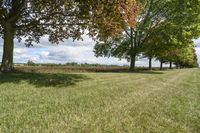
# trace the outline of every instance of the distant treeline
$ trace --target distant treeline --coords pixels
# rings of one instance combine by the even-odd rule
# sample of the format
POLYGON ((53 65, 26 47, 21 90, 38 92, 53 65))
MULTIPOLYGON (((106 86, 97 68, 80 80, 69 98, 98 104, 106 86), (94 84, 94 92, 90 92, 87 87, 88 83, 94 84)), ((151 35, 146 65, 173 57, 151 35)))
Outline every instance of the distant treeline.
POLYGON ((67 66, 82 67, 119 67, 119 65, 111 65, 101 64, 95 63, 97 64, 82 63, 71 62, 63 64, 59 63, 61 64, 49 63, 36 63, 30 60, 26 63, 19 64, 15 64, 15 66, 47 66, 51 67, 58 66, 67 66))

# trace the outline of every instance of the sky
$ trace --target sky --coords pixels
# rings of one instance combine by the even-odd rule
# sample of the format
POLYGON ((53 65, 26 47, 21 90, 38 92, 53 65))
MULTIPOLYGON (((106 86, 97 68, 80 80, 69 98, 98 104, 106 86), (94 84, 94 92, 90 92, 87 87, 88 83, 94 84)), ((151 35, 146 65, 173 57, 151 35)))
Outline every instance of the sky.
MULTIPOLYGON (((129 63, 124 59, 120 60, 116 58, 110 57, 112 58, 95 57, 93 50, 95 43, 93 40, 86 36, 83 36, 83 41, 75 41, 74 43, 72 39, 70 39, 66 40, 57 45, 58 44, 53 44, 49 43, 48 38, 46 36, 42 38, 41 39, 39 44, 34 44, 34 46, 29 48, 25 47, 26 46, 22 43, 18 43, 16 39, 15 41, 14 56, 14 63, 27 63, 28 59, 36 63, 60 63, 62 64, 70 62, 85 63, 93 64, 97 63, 101 64, 118 65, 129 65, 129 63)), ((194 41, 197 46, 195 47, 198 57, 198 61, 200 65, 200 38, 196 40, 194 40, 194 41)), ((136 63, 137 66, 148 66, 148 60, 146 59, 139 59, 136 63)), ((3 45, 3 41, 4 40, 0 39, 0 63, 2 59, 3 45)), ((157 67, 159 66, 159 62, 157 61, 153 61, 153 66, 157 67)))

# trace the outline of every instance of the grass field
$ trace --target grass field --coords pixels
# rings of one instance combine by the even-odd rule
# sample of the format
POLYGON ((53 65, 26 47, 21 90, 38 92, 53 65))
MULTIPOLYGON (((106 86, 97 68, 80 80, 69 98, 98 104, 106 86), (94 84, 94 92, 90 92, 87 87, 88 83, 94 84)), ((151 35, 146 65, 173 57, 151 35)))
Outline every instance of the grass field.
POLYGON ((0 74, 0 132, 4 133, 9 132, 27 133, 31 132, 52 133, 58 132, 59 133, 64 132, 68 133, 72 132, 77 133, 100 133, 98 132, 109 133, 127 132, 134 133, 146 132, 159 133, 200 133, 200 69, 182 69, 182 70, 158 71, 131 73, 122 72, 120 73, 65 73, 60 74, 52 73, 29 73, 21 72, 9 74, 0 74))

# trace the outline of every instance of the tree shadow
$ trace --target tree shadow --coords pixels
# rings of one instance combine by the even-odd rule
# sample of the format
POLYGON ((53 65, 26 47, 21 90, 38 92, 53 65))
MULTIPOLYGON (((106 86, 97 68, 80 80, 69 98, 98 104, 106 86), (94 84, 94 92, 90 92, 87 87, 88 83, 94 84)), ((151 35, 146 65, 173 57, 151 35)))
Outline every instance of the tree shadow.
POLYGON ((135 74, 133 73, 148 74, 164 74, 163 70, 161 71, 158 69, 149 70, 148 68, 136 68, 136 70, 134 71, 132 71, 128 68, 118 68, 112 69, 113 68, 109 69, 98 69, 94 72, 101 73, 111 73, 109 72, 116 73, 131 73, 135 74))
POLYGON ((111 73, 109 72, 114 73, 125 73, 136 74, 134 73, 143 74, 164 74, 164 72, 163 71, 153 70, 154 71, 146 70, 139 70, 131 71, 127 69, 123 69, 125 70, 108 70, 104 71, 105 70, 97 71, 95 72, 99 73, 111 73))
POLYGON ((165 74, 163 72, 157 71, 137 71, 132 73, 146 74, 159 74, 157 75, 161 74, 165 74))
POLYGON ((58 74, 40 73, 34 73, 20 72, 16 72, 14 73, 0 73, 0 84, 5 83, 17 83, 15 84, 22 82, 20 81, 25 81, 37 87, 66 87, 76 85, 76 83, 80 82, 84 80, 88 80, 89 78, 86 76, 82 74, 58 74))

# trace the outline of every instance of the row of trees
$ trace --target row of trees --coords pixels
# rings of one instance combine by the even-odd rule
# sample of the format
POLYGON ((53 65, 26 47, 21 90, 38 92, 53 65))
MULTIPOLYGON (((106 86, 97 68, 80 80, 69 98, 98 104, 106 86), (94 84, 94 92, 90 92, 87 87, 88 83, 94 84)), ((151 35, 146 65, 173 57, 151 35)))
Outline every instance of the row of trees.
POLYGON ((149 69, 152 69, 152 58, 155 58, 161 62, 161 70, 163 62, 169 62, 171 69, 173 63, 178 67, 194 67, 198 66, 197 60, 192 39, 198 38, 200 34, 200 16, 199 18, 200 10, 200 1, 198 0, 141 0, 140 11, 136 20, 137 22, 135 27, 131 27, 128 25, 124 24, 124 30, 118 38, 111 38, 105 41, 99 41, 95 46, 94 51, 97 56, 112 56, 120 58, 124 58, 130 61, 130 69, 135 71, 135 65, 136 57, 142 54, 145 57, 149 58, 149 69))

